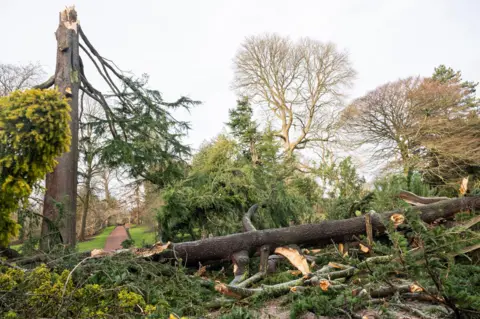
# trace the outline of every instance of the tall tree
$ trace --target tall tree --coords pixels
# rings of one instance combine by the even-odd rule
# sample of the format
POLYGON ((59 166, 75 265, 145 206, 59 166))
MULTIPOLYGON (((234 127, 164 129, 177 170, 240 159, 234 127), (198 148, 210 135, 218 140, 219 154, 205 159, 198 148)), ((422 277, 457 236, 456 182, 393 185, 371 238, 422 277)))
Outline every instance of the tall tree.
MULTIPOLYGON (((181 141, 189 128, 188 123, 176 120, 170 113, 171 109, 182 107, 186 108, 199 103, 183 96, 172 103, 164 101, 159 91, 147 88, 148 76, 139 79, 124 73, 109 60, 105 59, 91 43, 77 21, 77 13, 72 6, 62 12, 59 26, 56 33, 58 42, 57 65, 55 76, 36 87, 47 88, 55 84, 63 94, 70 98, 72 109, 72 119, 71 123, 72 141, 71 151, 61 157, 55 171, 47 176, 47 193, 45 197, 44 216, 49 220, 58 220, 61 212, 65 212, 63 227, 61 228, 64 242, 71 245, 75 242, 77 170, 78 154, 78 89, 100 104, 104 112, 94 120, 95 133, 105 137, 105 141, 101 156, 102 162, 112 168, 124 169, 131 177, 144 179, 158 185, 166 185, 178 176, 182 176, 185 159, 190 153, 190 148, 181 141), (79 54, 79 48, 84 53, 110 90, 109 94, 104 94, 93 86, 88 80, 83 62, 79 54)), ((42 227, 43 248, 51 247, 48 225, 42 227)))
POLYGON ((416 116, 416 108, 411 98, 412 94, 421 83, 421 79, 410 77, 385 84, 368 93, 364 96, 355 100, 344 111, 342 115, 343 126, 348 134, 348 139, 356 145, 370 145, 373 149, 373 159, 382 161, 394 158, 400 162, 406 175, 415 164, 415 159, 411 151, 413 145, 417 145, 416 135, 412 133, 419 120, 416 116))
POLYGON ((234 62, 235 74, 234 87, 241 95, 249 97, 254 105, 266 107, 275 120, 275 135, 281 139, 285 153, 290 156, 297 150, 319 142, 326 142, 332 140, 335 124, 335 116, 339 108, 341 99, 344 95, 343 89, 350 85, 355 75, 347 54, 337 50, 334 44, 320 42, 307 38, 294 42, 289 39, 273 34, 248 37, 236 55, 234 62))
POLYGON ((382 160, 396 158, 402 166, 405 175, 410 176, 414 169, 426 170, 426 164, 437 161, 445 155, 458 158, 452 162, 443 161, 445 167, 451 165, 456 161, 456 165, 461 163, 458 156, 464 157, 476 150, 475 120, 478 116, 478 101, 475 97, 475 83, 461 81, 461 72, 455 72, 444 67, 438 67, 431 78, 411 78, 403 79, 383 85, 362 97, 357 99, 343 112, 342 117, 345 130, 352 135, 348 137, 362 145, 367 144, 374 147, 373 158, 382 160), (451 145, 440 151, 439 146, 445 143, 451 145))
MULTIPOLYGON (((478 83, 463 80, 461 72, 442 65, 435 69, 431 79, 425 83, 421 91, 430 91, 437 92, 434 104, 431 99, 426 101, 423 93, 417 98, 425 104, 436 105, 441 111, 433 116, 428 116, 425 121, 429 131, 420 135, 421 143, 424 147, 422 154, 423 164, 421 168, 428 183, 438 186, 454 184, 456 189, 460 179, 469 176, 472 185, 480 179, 480 133, 480 100, 476 96, 476 88, 478 83), (449 91, 451 99, 438 99, 443 94, 437 94, 440 87, 442 92, 449 91)), ((433 112, 430 106, 429 113, 433 112)))

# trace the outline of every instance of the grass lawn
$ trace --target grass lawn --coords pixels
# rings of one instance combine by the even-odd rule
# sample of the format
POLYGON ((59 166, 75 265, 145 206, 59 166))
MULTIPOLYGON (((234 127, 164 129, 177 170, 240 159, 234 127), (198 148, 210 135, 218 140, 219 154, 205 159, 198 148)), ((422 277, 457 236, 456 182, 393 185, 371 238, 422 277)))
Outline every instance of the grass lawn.
POLYGON ((80 252, 85 251, 90 251, 94 249, 103 249, 107 238, 113 230, 114 230, 115 226, 110 226, 105 228, 102 232, 97 235, 90 240, 78 243, 77 246, 80 252))
POLYGON ((132 225, 129 230, 131 236, 135 243, 136 248, 137 247, 141 247, 145 244, 151 245, 155 243, 156 241, 155 236, 156 238, 156 233, 153 231, 151 231, 149 226, 139 225, 132 225))

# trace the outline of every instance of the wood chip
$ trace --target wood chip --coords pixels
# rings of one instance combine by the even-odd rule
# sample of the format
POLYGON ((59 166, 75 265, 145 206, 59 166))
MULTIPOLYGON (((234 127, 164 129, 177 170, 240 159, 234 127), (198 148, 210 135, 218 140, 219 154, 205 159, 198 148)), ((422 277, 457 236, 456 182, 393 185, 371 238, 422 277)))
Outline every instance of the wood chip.
POLYGON ((365 253, 367 253, 371 250, 369 248, 361 243, 358 245, 360 246, 360 250, 365 253))
POLYGON ((405 218, 402 214, 393 214, 390 218, 390 219, 394 224, 395 227, 397 227, 404 222, 405 218))
POLYGON ((319 284, 320 288, 324 291, 327 291, 330 285, 330 282, 327 280, 323 279, 321 280, 320 280, 319 284))

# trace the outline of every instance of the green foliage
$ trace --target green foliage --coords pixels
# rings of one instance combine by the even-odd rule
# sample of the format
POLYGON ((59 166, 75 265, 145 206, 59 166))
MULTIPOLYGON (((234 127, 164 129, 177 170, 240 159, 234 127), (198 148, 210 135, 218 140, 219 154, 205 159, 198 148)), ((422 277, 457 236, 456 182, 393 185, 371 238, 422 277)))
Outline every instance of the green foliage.
POLYGON ((0 211, 0 245, 6 245, 10 239, 18 234, 18 225, 10 218, 10 214, 25 203, 32 191, 32 187, 49 172, 53 170, 57 162, 55 158, 68 150, 71 138, 69 127, 70 109, 66 99, 62 98, 61 94, 54 90, 33 90, 17 91, 8 96, 0 98, 0 211))
POLYGON ((122 248, 127 249, 133 247, 135 245, 135 241, 132 239, 127 239, 123 241, 122 242, 121 244, 122 248))
POLYGON ((125 168, 129 175, 135 178, 146 180, 161 187, 165 186, 177 178, 182 176, 186 157, 190 155, 190 148, 184 144, 182 140, 189 128, 189 124, 175 119, 169 111, 178 108, 188 108, 199 103, 183 97, 173 103, 165 102, 160 92, 147 88, 148 78, 145 74, 141 79, 123 78, 123 91, 117 97, 114 103, 116 106, 111 110, 111 114, 106 114, 105 118, 94 118, 96 133, 102 136, 107 136, 101 154, 102 162, 113 168, 125 168))
POLYGON ((57 256, 55 267, 50 269, 45 264, 25 272, 12 268, 0 267, 0 296, 3 302, 0 306, 0 317, 4 318, 8 315, 14 318, 40 318, 44 317, 73 318, 137 318, 141 317, 158 318, 167 318, 171 312, 183 316, 191 316, 195 318, 206 313, 204 303, 214 297, 215 292, 203 286, 201 280, 187 275, 182 268, 139 259, 127 253, 111 257, 86 260, 81 263, 77 257, 57 256), (77 265, 73 273, 70 269, 77 265))
MULTIPOLYGON (((409 230, 406 238, 401 232, 395 231, 393 225, 389 224, 388 233, 391 245, 376 244, 376 250, 394 256, 400 262, 379 265, 371 269, 370 281, 377 282, 391 283, 391 274, 398 274, 420 284, 428 292, 440 295, 451 309, 460 311, 461 309, 480 310, 480 297, 478 290, 480 283, 479 271, 480 267, 470 260, 454 256, 462 256, 462 249, 480 243, 480 238, 477 232, 457 226, 449 229, 443 226, 427 227, 416 212, 406 211, 406 226, 409 230), (409 243, 413 238, 422 248, 416 251, 411 250, 409 243)), ((458 215, 458 219, 462 219, 467 216, 458 215)))
POLYGON ((237 142, 225 136, 220 136, 213 143, 206 145, 194 156, 191 169, 187 177, 164 191, 163 196, 165 203, 158 215, 158 220, 161 228, 163 239, 172 239, 174 235, 188 234, 194 239, 198 237, 198 232, 206 232, 216 235, 238 232, 242 230, 241 219, 250 206, 256 203, 263 205, 255 219, 256 224, 260 228, 288 226, 291 222, 298 223, 312 217, 313 200, 316 187, 307 177, 296 175, 291 164, 284 162, 280 159, 269 158, 268 153, 260 153, 262 165, 254 165, 249 158, 245 158, 241 148, 237 142), (306 185, 312 186, 303 194, 306 185))
POLYGON ((462 89, 466 92, 462 102, 470 108, 477 109, 480 105, 480 101, 475 95, 477 87, 479 83, 477 83, 470 81, 465 81, 462 79, 462 75, 461 71, 455 71, 451 68, 444 65, 440 65, 434 69, 434 72, 432 76, 433 80, 443 83, 453 83, 460 84, 462 89))
POLYGON ((318 172, 327 197, 323 198, 322 205, 328 219, 340 219, 351 218, 356 209, 352 212, 352 207, 360 201, 364 193, 363 189, 365 180, 359 176, 355 166, 352 161, 351 157, 347 157, 337 163, 333 160, 324 163, 319 167, 318 172))
POLYGON ((262 135, 258 130, 258 125, 253 119, 253 110, 247 97, 242 98, 244 99, 237 101, 237 107, 229 110, 229 114, 230 120, 227 124, 231 131, 233 137, 237 140, 244 152, 244 156, 249 159, 255 164, 258 160, 258 155, 257 144, 260 139, 261 141, 262 135))
POLYGON ((296 163, 291 159, 286 159, 278 155, 280 148, 268 126, 263 132, 259 132, 255 123, 252 119, 252 112, 247 100, 238 101, 238 107, 230 112, 230 125, 233 136, 221 135, 210 143, 203 145, 194 157, 187 177, 162 191, 165 204, 157 215, 163 240, 184 240, 187 233, 192 240, 207 234, 220 235, 242 231, 241 219, 250 206, 258 202, 261 207, 254 221, 259 228, 270 228, 308 221, 313 218, 313 207, 319 195, 318 187, 312 178, 296 173, 296 163))
POLYGON ((408 178, 403 175, 397 174, 388 175, 378 179, 374 183, 374 199, 371 204, 370 208, 378 212, 386 211, 409 206, 404 201, 398 198, 398 194, 403 190, 409 191, 419 196, 435 196, 436 190, 428 186, 422 179, 421 175, 417 173, 414 173, 408 178))
POLYGON ((356 311, 351 311, 355 306, 359 306, 365 303, 360 300, 353 297, 349 291, 344 292, 332 291, 322 291, 320 287, 314 287, 297 294, 289 295, 291 306, 290 318, 294 319, 300 317, 305 312, 311 312, 318 316, 326 316, 345 315, 339 309, 349 310, 354 313, 356 311))

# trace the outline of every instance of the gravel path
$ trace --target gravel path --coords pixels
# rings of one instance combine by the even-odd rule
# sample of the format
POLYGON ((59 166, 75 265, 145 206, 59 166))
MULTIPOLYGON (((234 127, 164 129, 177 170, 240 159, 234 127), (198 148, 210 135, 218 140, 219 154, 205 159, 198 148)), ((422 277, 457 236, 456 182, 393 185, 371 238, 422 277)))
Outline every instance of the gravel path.
POLYGON ((128 235, 124 226, 117 226, 107 238, 105 244, 104 251, 111 251, 122 248, 121 244, 124 240, 128 239, 128 235))

